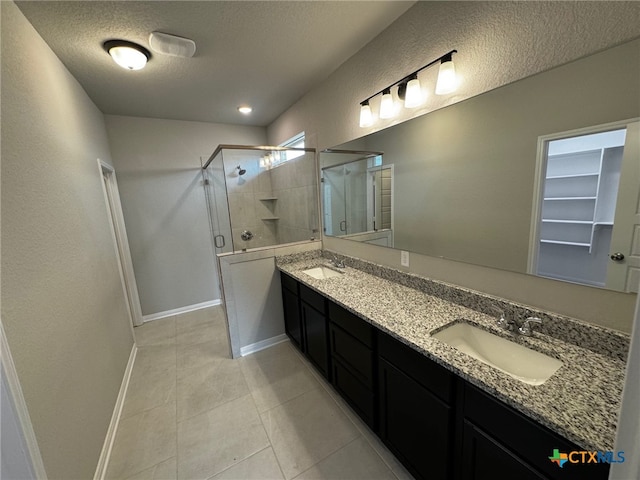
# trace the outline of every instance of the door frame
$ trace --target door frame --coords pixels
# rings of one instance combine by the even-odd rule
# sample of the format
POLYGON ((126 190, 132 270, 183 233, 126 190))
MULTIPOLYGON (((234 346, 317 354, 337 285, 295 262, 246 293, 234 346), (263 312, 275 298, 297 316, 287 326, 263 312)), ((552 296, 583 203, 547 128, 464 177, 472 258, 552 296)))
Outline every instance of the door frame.
POLYGON ((614 122, 586 127, 542 136, 538 137, 537 146, 536 164, 534 178, 533 200, 532 207, 531 221, 527 270, 528 274, 536 275, 538 259, 538 239, 540 228, 540 221, 542 209, 542 201, 545 182, 544 176, 546 172, 547 164, 548 143, 552 141, 572 137, 599 133, 619 129, 639 120, 638 118, 632 118, 614 122))
POLYGON ((115 171, 114 167, 99 159, 98 166, 102 180, 101 183, 114 242, 114 246, 118 260, 118 267, 124 294, 127 301, 132 328, 144 324, 138 291, 133 266, 120 198, 115 171))
POLYGON ((2 423, 7 425, 7 431, 3 436, 2 442, 6 442, 8 451, 22 451, 22 456, 14 455, 3 456, 1 461, 4 468, 15 469, 27 478, 40 479, 46 479, 47 475, 33 426, 7 339, 1 318, 0 321, 0 373, 2 404, 3 419, 2 423))

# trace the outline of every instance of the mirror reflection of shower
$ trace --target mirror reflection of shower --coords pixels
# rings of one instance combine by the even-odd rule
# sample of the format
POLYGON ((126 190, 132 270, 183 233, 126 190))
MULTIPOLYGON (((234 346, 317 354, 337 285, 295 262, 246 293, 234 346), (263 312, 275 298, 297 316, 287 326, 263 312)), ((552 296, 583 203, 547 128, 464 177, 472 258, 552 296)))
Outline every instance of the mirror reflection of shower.
POLYGON ((214 249, 215 253, 225 253, 308 240, 318 235, 319 217, 317 174, 314 149, 274 147, 252 147, 228 145, 220 145, 203 166, 203 175, 209 180, 205 182, 214 249), (253 237, 248 241, 242 232, 252 231, 253 237), (270 160, 267 165, 264 159, 268 156, 270 160))
POLYGON ((323 167, 322 172, 322 197, 324 205, 324 231, 326 236, 337 236, 383 246, 393 247, 392 183, 393 179, 393 165, 383 165, 381 152, 370 152, 339 150, 327 150, 322 152, 323 167))

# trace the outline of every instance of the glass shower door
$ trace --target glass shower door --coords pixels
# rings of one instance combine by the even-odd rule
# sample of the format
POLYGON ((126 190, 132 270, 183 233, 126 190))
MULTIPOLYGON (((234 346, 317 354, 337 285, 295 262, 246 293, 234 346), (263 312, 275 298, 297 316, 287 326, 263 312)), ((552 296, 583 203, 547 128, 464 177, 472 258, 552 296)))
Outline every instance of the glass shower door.
POLYGON ((221 151, 212 161, 207 169, 203 170, 203 174, 212 235, 212 241, 215 254, 233 252, 233 245, 231 231, 231 226, 224 168, 221 151))

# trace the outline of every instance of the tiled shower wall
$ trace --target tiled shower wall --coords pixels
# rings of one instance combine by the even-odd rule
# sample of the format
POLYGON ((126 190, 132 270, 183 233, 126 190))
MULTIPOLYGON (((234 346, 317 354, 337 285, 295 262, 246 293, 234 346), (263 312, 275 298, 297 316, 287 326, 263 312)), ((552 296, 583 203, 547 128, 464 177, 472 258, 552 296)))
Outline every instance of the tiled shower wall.
POLYGON ((225 170, 234 246, 234 250, 249 249, 300 241, 319 236, 318 230, 318 213, 315 160, 311 152, 268 170, 259 167, 260 155, 254 153, 232 152, 224 152, 225 170), (240 236, 243 230, 249 230, 255 235, 251 241, 243 241, 240 236), (237 169, 238 165, 247 172, 241 177, 237 169))
POLYGON ((274 196, 278 198, 275 202, 275 214, 279 217, 277 231, 278 243, 285 243, 308 240, 312 237, 319 238, 319 212, 317 194, 317 176, 313 152, 309 152, 304 155, 282 164, 270 170, 272 187, 274 196))
POLYGON ((277 223, 267 219, 275 216, 272 210, 274 201, 260 200, 272 197, 271 177, 269 172, 259 167, 259 157, 249 158, 245 152, 228 154, 224 152, 225 170, 233 240, 235 250, 257 248, 277 244, 277 223), (240 236, 243 230, 249 230, 255 235, 251 241, 243 241, 240 236), (247 171, 244 175, 240 176, 237 169, 238 164, 247 171))

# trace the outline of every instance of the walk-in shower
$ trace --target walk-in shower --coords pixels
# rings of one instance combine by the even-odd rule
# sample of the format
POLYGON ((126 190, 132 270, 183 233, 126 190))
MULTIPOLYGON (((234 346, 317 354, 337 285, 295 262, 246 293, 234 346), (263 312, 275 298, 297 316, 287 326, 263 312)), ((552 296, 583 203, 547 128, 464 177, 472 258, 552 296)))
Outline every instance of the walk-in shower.
POLYGON ((203 165, 202 169, 215 253, 226 253, 319 238, 318 174, 315 149, 258 146, 220 145, 203 165))

